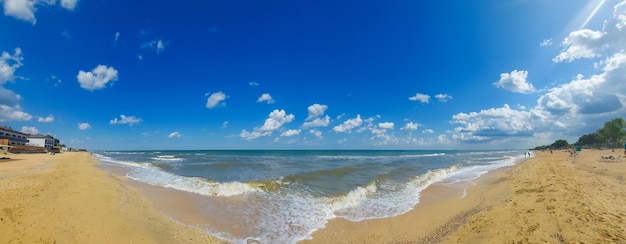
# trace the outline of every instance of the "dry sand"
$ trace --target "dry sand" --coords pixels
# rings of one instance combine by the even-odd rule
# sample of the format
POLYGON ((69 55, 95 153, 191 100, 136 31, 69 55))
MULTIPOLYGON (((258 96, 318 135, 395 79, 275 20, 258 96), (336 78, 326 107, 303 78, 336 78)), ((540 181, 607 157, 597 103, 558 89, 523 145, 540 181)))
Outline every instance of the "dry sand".
POLYGON ((331 220, 325 228, 314 233, 310 243, 626 243, 626 159, 619 162, 600 162, 600 156, 618 155, 624 152, 620 150, 612 151, 583 150, 579 157, 569 157, 568 152, 537 152, 537 157, 509 168, 490 173, 476 181, 476 185, 469 188, 465 198, 459 189, 438 185, 434 185, 423 192, 421 202, 415 209, 403 215, 392 218, 372 220, 355 223, 339 219, 331 220))
POLYGON ((25 155, 17 154, 7 155, 11 158, 20 160, 0 160, 0 243, 223 243, 219 240, 208 236, 204 232, 178 224, 156 211, 149 201, 119 179, 106 172, 95 167, 96 161, 87 153, 74 153, 25 155))
MULTIPOLYGON (((537 157, 509 168, 490 173, 475 181, 475 185, 455 186, 433 185, 423 192, 421 202, 414 210, 397 217, 364 221, 355 223, 341 219, 331 220, 326 227, 313 233, 313 239, 301 243, 626 243, 626 159, 619 162, 600 162, 600 156, 617 155, 624 152, 584 150, 579 157, 571 157, 565 152, 537 152, 537 157)), ((206 235, 201 231, 175 223, 157 211, 152 203, 121 179, 95 167, 96 161, 87 153, 65 153, 54 155, 8 155, 22 160, 0 161, 0 243, 221 243, 222 241, 206 235)))

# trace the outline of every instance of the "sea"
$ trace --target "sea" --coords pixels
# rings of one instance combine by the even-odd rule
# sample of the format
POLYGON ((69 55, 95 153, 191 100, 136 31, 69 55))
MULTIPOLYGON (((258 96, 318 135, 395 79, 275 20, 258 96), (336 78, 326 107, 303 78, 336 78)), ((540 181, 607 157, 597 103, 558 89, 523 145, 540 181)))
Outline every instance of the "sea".
POLYGON ((210 235, 237 243, 293 243, 312 238, 312 233, 326 225, 330 219, 340 218, 355 222, 371 219, 394 217, 409 211, 419 204, 422 191, 432 184, 455 185, 466 185, 487 172, 514 165, 533 155, 524 150, 481 151, 415 150, 195 150, 176 151, 99 151, 94 153, 100 164, 124 168, 125 176, 137 181, 195 195, 202 209, 196 214, 207 221, 195 226, 210 235))

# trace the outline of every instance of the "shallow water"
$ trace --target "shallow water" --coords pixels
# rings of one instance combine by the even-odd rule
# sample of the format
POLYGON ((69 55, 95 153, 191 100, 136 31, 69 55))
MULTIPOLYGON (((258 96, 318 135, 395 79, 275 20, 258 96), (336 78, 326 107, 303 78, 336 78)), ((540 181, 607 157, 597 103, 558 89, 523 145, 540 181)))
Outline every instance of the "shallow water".
POLYGON ((126 176, 137 181, 191 193, 199 194, 203 210, 199 214, 208 221, 200 227, 209 234, 240 243, 256 240, 262 243, 292 243, 309 238, 312 232, 323 227, 332 218, 342 218, 352 221, 396 216, 411 210, 419 201, 421 192, 432 183, 451 184, 472 180, 489 171, 514 164, 524 159, 526 151, 507 151, 142 151, 98 152, 94 155, 104 164, 123 167, 129 170, 126 176))

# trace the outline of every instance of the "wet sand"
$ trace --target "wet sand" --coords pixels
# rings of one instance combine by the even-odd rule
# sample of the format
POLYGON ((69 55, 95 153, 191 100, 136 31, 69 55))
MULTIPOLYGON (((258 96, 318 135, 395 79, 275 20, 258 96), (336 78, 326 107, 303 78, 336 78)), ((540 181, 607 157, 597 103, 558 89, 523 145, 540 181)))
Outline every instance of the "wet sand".
POLYGON ((0 243, 222 243, 222 241, 208 236, 202 231, 175 222, 156 210, 150 201, 120 179, 96 167, 97 161, 86 152, 54 154, 14 154, 6 155, 14 160, 0 162, 0 243))
POLYGON ((601 162, 601 156, 618 155, 624 152, 620 150, 612 151, 583 150, 578 157, 569 157, 569 153, 560 151, 551 152, 536 152, 537 156, 515 166, 487 174, 476 181, 476 185, 469 188, 464 198, 462 192, 446 186, 436 185, 427 189, 422 195, 422 202, 413 210, 403 215, 392 218, 373 220, 355 223, 339 219, 331 220, 326 227, 313 234, 313 239, 302 243, 626 243, 626 159, 619 162, 601 162))

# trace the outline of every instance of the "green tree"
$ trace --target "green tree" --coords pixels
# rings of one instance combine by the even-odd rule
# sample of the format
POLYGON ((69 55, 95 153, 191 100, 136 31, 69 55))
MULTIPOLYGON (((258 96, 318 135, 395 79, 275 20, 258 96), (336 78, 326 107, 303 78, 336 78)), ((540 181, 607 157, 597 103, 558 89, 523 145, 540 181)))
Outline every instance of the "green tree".
POLYGON ((580 137, 576 143, 573 144, 575 145, 591 145, 602 142, 599 137, 598 133, 589 133, 591 134, 587 134, 580 137))
POLYGON ((556 140, 552 145, 551 143, 550 148, 560 149, 563 148, 568 148, 569 146, 569 144, 566 140, 560 139, 558 140, 556 140))
POLYGON ((626 138, 626 131, 623 129, 626 128, 626 121, 621 118, 617 118, 610 121, 604 123, 604 127, 598 130, 597 134, 599 135, 599 139, 603 142, 609 143, 611 146, 615 146, 618 143, 624 142, 626 138))

